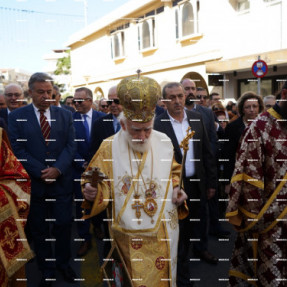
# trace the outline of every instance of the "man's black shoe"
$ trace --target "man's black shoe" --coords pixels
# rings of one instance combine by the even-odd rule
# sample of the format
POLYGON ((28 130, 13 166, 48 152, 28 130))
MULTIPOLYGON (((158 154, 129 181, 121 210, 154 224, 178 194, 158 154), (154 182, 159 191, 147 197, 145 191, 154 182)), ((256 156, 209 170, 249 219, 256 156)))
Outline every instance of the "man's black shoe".
POLYGON ((59 271, 62 275, 65 281, 70 283, 74 283, 76 278, 77 278, 76 274, 73 269, 69 266, 65 268, 58 268, 59 271))
POLYGON ((197 258, 198 257, 206 262, 210 264, 217 264, 218 262, 218 258, 217 258, 206 250, 204 251, 199 251, 194 249, 194 254, 197 258))
POLYGON ((82 242, 77 252, 77 257, 81 257, 85 256, 92 247, 92 245, 91 241, 85 241, 83 242, 82 242))
POLYGON ((50 280, 47 278, 42 277, 40 283, 39 282, 39 287, 51 287, 52 285, 52 281, 48 281, 50 280))

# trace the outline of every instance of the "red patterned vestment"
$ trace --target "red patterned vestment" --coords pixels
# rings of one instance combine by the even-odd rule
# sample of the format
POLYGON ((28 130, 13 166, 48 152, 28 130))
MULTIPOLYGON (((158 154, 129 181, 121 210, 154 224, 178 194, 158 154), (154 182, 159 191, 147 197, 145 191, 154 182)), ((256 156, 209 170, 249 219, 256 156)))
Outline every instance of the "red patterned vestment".
POLYGON ((29 211, 30 197, 30 180, 28 175, 20 163, 13 154, 8 145, 10 144, 5 139, 5 135, 2 129, 0 127, 0 286, 25 286, 25 273, 22 272, 25 264, 33 256, 25 237, 24 228, 29 211))
POLYGON ((236 286, 287 286, 287 183, 287 122, 275 110, 271 109, 258 117, 250 126, 243 136, 237 155, 235 168, 231 182, 231 187, 226 216, 235 227, 238 233, 231 261, 231 267, 229 273, 229 286, 236 286))

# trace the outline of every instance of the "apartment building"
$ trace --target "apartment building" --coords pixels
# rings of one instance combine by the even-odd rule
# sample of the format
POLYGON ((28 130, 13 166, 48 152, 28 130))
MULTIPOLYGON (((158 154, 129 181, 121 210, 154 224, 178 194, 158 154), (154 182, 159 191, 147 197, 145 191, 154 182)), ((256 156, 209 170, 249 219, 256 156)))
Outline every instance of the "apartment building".
POLYGON ((287 1, 281 0, 174 0, 133 0, 113 11, 70 37, 67 46, 71 48, 72 82, 73 88, 87 85, 93 90, 96 99, 107 95, 108 88, 116 84, 124 77, 136 74, 139 69, 143 75, 155 78, 161 85, 169 81, 179 81, 183 78, 188 77, 195 80, 199 86, 208 88, 209 92, 214 91, 220 92, 225 99, 236 98, 247 89, 257 91, 257 82, 251 71, 252 65, 259 57, 268 64, 268 73, 261 81, 261 92, 263 96, 275 93, 287 76, 287 17, 283 17, 287 12, 287 1))

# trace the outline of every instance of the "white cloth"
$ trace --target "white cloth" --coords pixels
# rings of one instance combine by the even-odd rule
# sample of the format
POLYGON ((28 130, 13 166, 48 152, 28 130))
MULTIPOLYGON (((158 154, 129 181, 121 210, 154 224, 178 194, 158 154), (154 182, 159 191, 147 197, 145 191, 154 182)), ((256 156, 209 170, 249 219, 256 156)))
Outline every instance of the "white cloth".
MULTIPOLYGON (((171 264, 171 278, 176 278, 177 247, 179 230, 178 225, 177 207, 172 202, 172 197, 173 187, 171 170, 173 162, 173 147, 169 138, 164 134, 153 130, 151 136, 151 147, 148 152, 141 172, 142 176, 138 175, 138 167, 141 163, 135 159, 132 149, 129 150, 124 134, 121 129, 114 137, 112 144, 112 154, 121 156, 113 156, 113 169, 114 187, 112 197, 114 202, 113 207, 113 220, 112 229, 133 235, 140 234, 153 237, 157 236, 158 230, 161 223, 165 221, 167 232, 167 237, 169 245, 171 264), (145 190, 149 187, 151 180, 157 184, 155 200, 157 204, 157 210, 153 217, 154 222, 151 221, 151 217, 141 208, 141 222, 139 225, 135 213, 135 209, 131 208, 134 201, 134 189, 138 191, 140 195, 139 199, 141 203, 145 203, 145 190), (128 193, 124 195, 121 188, 123 184, 122 179, 126 176, 133 176, 140 180, 135 181, 135 189, 130 188, 128 193), (154 156, 157 160, 153 159, 154 156)), ((176 286, 176 280, 172 280, 172 287, 176 286)), ((144 153, 142 159, 146 157, 144 153)))

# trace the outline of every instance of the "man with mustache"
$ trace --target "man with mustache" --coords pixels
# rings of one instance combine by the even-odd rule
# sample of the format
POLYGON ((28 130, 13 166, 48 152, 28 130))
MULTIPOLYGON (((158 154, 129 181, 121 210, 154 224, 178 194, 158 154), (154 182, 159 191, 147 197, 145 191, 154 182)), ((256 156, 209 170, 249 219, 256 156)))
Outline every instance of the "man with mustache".
POLYGON ((157 101, 160 95, 160 88, 157 82, 147 77, 133 76, 122 80, 117 87, 117 92, 120 102, 123 107, 123 112, 120 116, 121 130, 113 136, 104 141, 93 158, 88 168, 97 167, 108 177, 95 187, 91 187, 90 181, 86 179, 83 185, 84 198, 91 203, 91 215, 95 215, 107 207, 110 220, 111 237, 114 243, 118 246, 132 281, 132 286, 176 286, 176 271, 178 232, 178 217, 177 208, 187 198, 185 193, 179 187, 179 181, 180 165, 174 161, 173 147, 168 137, 163 134, 153 130, 153 120, 157 101))
POLYGON ((72 283, 77 276, 69 264, 71 253, 70 247, 72 216, 72 163, 76 147, 74 139, 75 135, 71 112, 51 105, 53 89, 53 79, 45 73, 35 73, 30 78, 28 83, 32 104, 10 112, 8 128, 11 145, 16 156, 21 162, 31 178, 31 200, 30 213, 27 221, 34 245, 38 266, 43 275, 39 287, 49 287, 55 279, 57 269, 61 272, 66 282, 72 283), (55 255, 52 246, 53 236, 55 239, 55 255))
POLYGON ((192 241, 195 256, 200 258, 211 264, 217 264, 218 259, 208 251, 207 222, 207 201, 214 196, 216 184, 216 169, 215 160, 212 154, 205 128, 203 124, 201 115, 193 111, 189 111, 184 109, 185 98, 183 86, 177 82, 166 83, 163 89, 162 95, 165 100, 167 110, 155 120, 154 128, 159 131, 165 133, 171 140, 174 147, 176 161, 181 164, 183 157, 183 152, 179 145, 186 134, 187 128, 191 127, 195 133, 193 137, 189 142, 189 148, 187 153, 183 177, 184 188, 189 198, 187 202, 190 212, 188 217, 180 221, 180 232, 178 254, 177 281, 177 287, 183 287, 192 286, 189 270, 189 265, 190 261, 189 254, 189 248, 192 241))
MULTIPOLYGON (((200 100, 196 98, 196 86, 195 81, 190 79, 186 78, 181 81, 184 88, 186 98, 185 99, 185 109, 194 111, 200 113, 209 139, 212 151, 214 156, 216 156, 218 147, 218 140, 215 125, 216 118, 211 109, 204 107, 199 104, 200 100)), ((209 234, 215 236, 219 238, 225 238, 229 236, 230 232, 224 229, 221 225, 219 221, 218 196, 217 192, 212 199, 207 201, 209 212, 209 234)))

